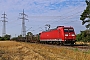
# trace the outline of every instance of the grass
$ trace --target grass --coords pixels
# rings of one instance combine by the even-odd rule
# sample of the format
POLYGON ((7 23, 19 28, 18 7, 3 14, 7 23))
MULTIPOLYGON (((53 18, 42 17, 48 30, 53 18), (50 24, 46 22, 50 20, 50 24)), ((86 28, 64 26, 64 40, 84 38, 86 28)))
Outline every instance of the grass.
POLYGON ((85 51, 82 53, 90 54, 90 50, 86 51, 85 51))
POLYGON ((86 51, 84 51, 84 52, 79 50, 78 48, 72 49, 70 49, 66 47, 60 46, 62 47, 58 46, 60 47, 56 46, 48 45, 41 44, 31 43, 17 42, 11 41, 7 41, 5 42, 0 42, 0 60, 90 60, 90 50, 86 51))
POLYGON ((73 49, 76 51, 79 51, 78 48, 73 49))

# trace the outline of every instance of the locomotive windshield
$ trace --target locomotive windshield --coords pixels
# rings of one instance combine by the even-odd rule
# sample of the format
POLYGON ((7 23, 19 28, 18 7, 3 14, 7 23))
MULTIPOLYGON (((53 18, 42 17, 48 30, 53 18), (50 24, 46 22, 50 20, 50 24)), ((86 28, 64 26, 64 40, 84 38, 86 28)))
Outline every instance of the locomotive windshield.
POLYGON ((68 29, 64 29, 64 32, 68 32, 68 29))
POLYGON ((69 32, 74 32, 74 30, 73 29, 69 29, 69 32))
POLYGON ((74 30, 72 29, 67 28, 67 30, 65 27, 64 32, 74 32, 74 30))

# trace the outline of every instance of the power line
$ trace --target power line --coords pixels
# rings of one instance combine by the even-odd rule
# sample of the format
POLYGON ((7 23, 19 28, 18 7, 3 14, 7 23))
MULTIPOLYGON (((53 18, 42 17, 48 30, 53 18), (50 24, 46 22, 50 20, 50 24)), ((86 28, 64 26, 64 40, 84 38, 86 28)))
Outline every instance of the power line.
MULTIPOLYGON (((48 19, 53 18, 54 19, 59 18, 66 19, 66 17, 61 18, 63 17, 62 16, 28 16, 31 18, 37 18, 35 19, 40 18, 50 18, 48 19)), ((79 9, 83 7, 79 7, 82 5, 79 5, 79 6, 73 9, 66 13, 63 13, 63 16, 66 14, 68 14, 74 11, 76 11, 76 9, 79 9)), ((46 23, 48 22, 50 21, 46 21, 46 23)), ((81 12, 81 11, 80 10, 80 12, 81 12)), ((79 12, 78 11, 78 13, 79 13, 79 12)), ((73 15, 74 15, 74 14, 73 13, 73 15)), ((70 14, 70 16, 71 16, 71 15, 70 14)), ((68 17, 69 17, 69 16, 68 15, 68 17)))
POLYGON ((6 18, 7 14, 6 16, 5 11, 3 15, 2 13, 3 17, 0 17, 4 19, 2 20, 3 24, 3 28, 2 31, 2 36, 5 36, 6 34, 6 22, 9 22, 5 20, 8 18, 6 18))
MULTIPOLYGON (((51 18, 61 18, 62 16, 29 16, 35 18, 40 18, 38 17, 42 18, 46 18, 44 17, 48 18, 46 17, 51 18)), ((83 12, 81 11, 80 11, 76 13, 71 15, 67 16, 68 17, 63 17, 61 20, 68 19, 70 19, 74 17, 75 15, 76 14, 83 12)), ((79 9, 83 7, 78 7, 80 8, 77 7, 75 8, 70 11, 69 12, 63 14, 63 15, 64 16, 64 14, 66 14, 70 13, 74 11, 76 11, 76 9, 79 9)), ((52 24, 59 21, 58 19, 57 21, 51 22, 51 24, 52 24)), ((50 21, 46 21, 46 23, 48 22, 50 21)), ((36 30, 39 29, 38 27, 36 30)), ((81 5, 80 4, 80 6, 81 6, 81 5)), ((76 21, 76 20, 75 19, 75 21, 76 21)), ((40 27, 41 27, 41 26, 40 25, 40 27)))
POLYGON ((24 13, 24 9, 23 8, 23 13, 18 13, 23 17, 19 18, 22 19, 22 37, 25 37, 26 35, 26 31, 25 20, 29 20, 25 17, 28 16, 24 13))
MULTIPOLYGON (((66 17, 64 17, 61 19, 63 22, 64 19, 68 19, 72 18, 78 14, 79 13, 83 11, 80 11, 76 13, 66 17)), ((59 22, 59 20, 55 21, 48 24, 54 24, 55 22, 59 22)), ((76 20, 75 19, 75 21, 76 21, 76 20)), ((39 29, 39 28, 38 27, 38 29, 39 29)), ((36 30, 37 30, 37 29, 36 28, 36 30)))
POLYGON ((71 12, 71 11, 70 10, 70 12, 71 12))
MULTIPOLYGON (((30 18, 37 18, 35 19, 40 18, 46 18, 44 17, 49 18, 58 18, 62 16, 30 16, 30 18)), ((72 11, 77 9, 77 7, 72 10, 66 13, 68 13, 72 12, 72 11)), ((76 1, 71 1, 74 2, 78 2, 76 1)), ((64 14, 66 14, 65 12, 64 14)), ((47 22, 49 22, 48 20, 47 22)), ((81 5, 80 4, 80 6, 81 6, 81 5)), ((79 9, 80 9, 80 8, 79 7, 79 9)))

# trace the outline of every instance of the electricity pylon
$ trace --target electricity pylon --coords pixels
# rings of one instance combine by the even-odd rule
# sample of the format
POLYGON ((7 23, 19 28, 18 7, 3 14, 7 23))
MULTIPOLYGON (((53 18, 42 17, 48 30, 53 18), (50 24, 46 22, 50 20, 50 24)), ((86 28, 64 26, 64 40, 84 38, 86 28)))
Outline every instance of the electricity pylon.
POLYGON ((26 31, 25 20, 29 20, 25 17, 28 16, 24 13, 24 9, 23 8, 23 13, 18 13, 23 17, 19 18, 22 19, 22 37, 25 37, 26 35, 26 31))
POLYGON ((6 22, 9 22, 5 20, 8 19, 6 17, 7 15, 5 13, 5 11, 3 15, 2 13, 3 17, 0 17, 4 19, 0 21, 4 22, 3 23, 2 35, 4 37, 6 34, 6 22))

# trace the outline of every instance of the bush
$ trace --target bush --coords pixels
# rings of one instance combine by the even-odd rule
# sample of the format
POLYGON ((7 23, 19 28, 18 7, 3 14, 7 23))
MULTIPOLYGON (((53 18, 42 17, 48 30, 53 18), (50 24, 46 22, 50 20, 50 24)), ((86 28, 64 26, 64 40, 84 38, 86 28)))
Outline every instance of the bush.
POLYGON ((81 31, 81 33, 76 35, 76 37, 77 41, 90 42, 90 34, 89 32, 88 34, 89 30, 84 30, 86 31, 81 31))
POLYGON ((79 41, 82 39, 81 36, 81 34, 77 34, 76 36, 76 40, 79 41))
POLYGON ((18 40, 18 37, 14 37, 12 38, 10 39, 12 40, 18 40))
POLYGON ((4 37, 0 37, 0 41, 10 40, 11 35, 5 35, 4 37))

